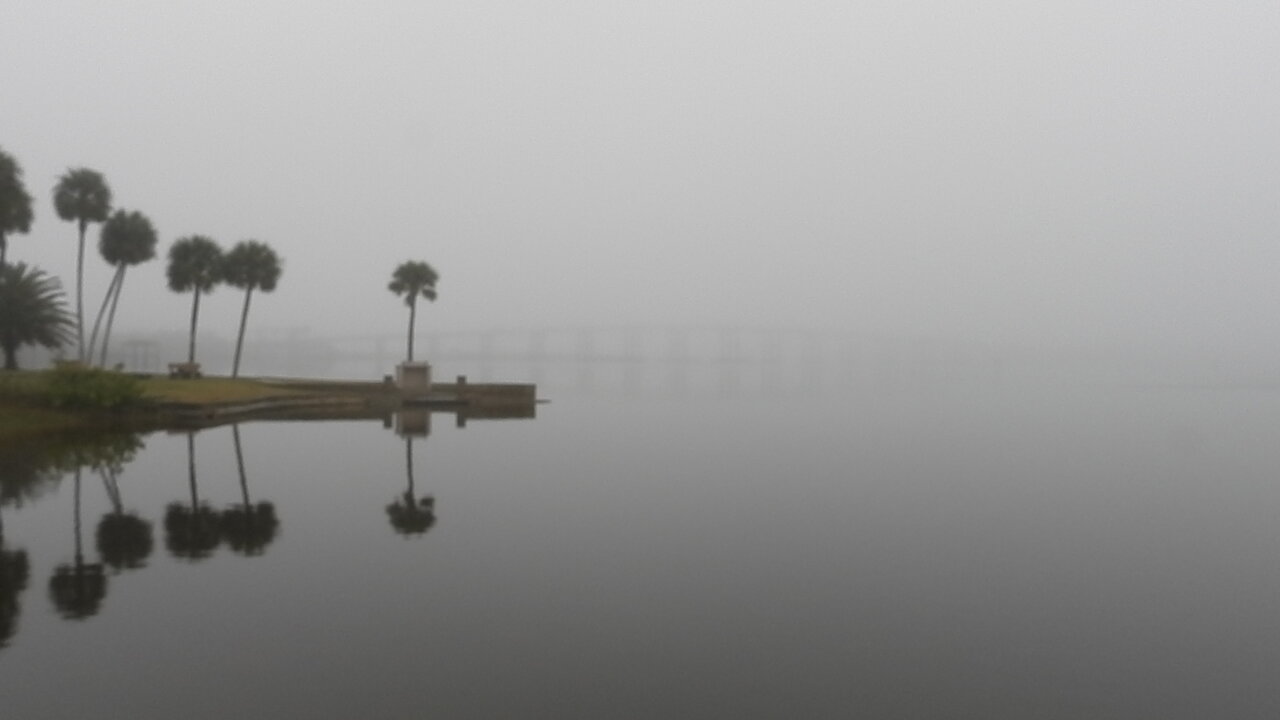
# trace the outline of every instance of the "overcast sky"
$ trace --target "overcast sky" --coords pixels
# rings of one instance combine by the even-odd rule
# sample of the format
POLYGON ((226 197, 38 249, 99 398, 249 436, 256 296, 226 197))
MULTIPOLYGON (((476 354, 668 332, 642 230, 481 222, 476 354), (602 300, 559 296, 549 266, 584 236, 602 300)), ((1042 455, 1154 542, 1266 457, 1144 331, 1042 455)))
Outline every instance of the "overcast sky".
MULTIPOLYGON (((162 257, 175 237, 200 232, 225 245, 251 237, 273 244, 286 261, 280 289, 254 306, 254 327, 311 326, 326 336, 401 330, 405 311, 384 287, 400 260, 426 259, 441 273, 440 300, 420 315, 419 329, 648 322, 777 324, 920 333, 979 340, 1041 338, 1072 342, 1200 340, 1270 347, 1280 336, 1280 4, 1270 0, 1203 1, 843 0, 838 2, 475 0, 452 2, 235 2, 0 0, 0 146, 20 161, 37 210, 33 231, 10 240, 10 259, 41 265, 73 284, 75 230, 54 215, 49 190, 68 167, 88 166, 106 174, 119 206, 149 214, 161 234, 159 259, 130 276, 121 307, 121 329, 184 330, 190 299, 165 290, 162 257)), ((203 305, 202 328, 233 334, 240 298, 224 288, 203 305)), ((97 254, 94 228, 86 306, 95 309, 110 276, 97 254)))

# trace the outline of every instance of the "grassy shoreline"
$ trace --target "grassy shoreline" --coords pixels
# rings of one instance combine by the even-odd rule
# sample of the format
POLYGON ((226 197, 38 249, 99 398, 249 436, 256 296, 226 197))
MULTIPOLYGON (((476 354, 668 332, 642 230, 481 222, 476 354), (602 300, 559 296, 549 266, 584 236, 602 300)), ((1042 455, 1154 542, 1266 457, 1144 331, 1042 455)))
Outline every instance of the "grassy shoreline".
POLYGON ((468 418, 533 417, 533 407, 537 402, 535 385, 512 383, 435 383, 428 394, 407 395, 393 384, 375 381, 208 377, 181 380, 162 375, 130 374, 81 368, 58 368, 50 370, 0 372, 0 443, 11 444, 14 440, 65 431, 94 430, 147 430, 210 426, 249 417, 308 419, 385 416, 406 403, 444 408, 464 408, 468 418))
POLYGON ((49 385, 56 371, 13 371, 0 374, 0 441, 11 441, 31 435, 81 429, 157 426, 163 424, 167 412, 175 408, 187 408, 258 402, 318 395, 310 390, 288 387, 258 380, 211 377, 195 379, 174 379, 157 375, 131 375, 141 393, 140 399, 128 407, 113 409, 53 406, 49 400, 49 385))

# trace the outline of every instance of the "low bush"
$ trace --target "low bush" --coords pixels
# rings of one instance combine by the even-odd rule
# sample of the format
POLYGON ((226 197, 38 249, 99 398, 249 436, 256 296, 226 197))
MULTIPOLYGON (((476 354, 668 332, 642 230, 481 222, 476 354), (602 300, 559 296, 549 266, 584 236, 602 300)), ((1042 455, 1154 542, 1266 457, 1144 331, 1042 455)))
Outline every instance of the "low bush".
POLYGON ((45 390, 45 400, 51 407, 60 408, 100 410, 116 410, 138 405, 142 400, 143 393, 141 383, 132 376, 116 372, 84 367, 63 366, 55 369, 49 374, 45 390))

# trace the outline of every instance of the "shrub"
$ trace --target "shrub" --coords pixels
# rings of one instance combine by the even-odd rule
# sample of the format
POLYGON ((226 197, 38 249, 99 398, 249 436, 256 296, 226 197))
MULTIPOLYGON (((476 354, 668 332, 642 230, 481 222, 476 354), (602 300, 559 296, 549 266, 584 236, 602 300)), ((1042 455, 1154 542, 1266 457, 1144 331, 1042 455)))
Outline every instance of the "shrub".
POLYGON ((138 404, 142 397, 142 386, 136 378, 124 374, 86 367, 61 366, 51 372, 46 388, 46 400, 52 407, 100 410, 118 410, 138 404))

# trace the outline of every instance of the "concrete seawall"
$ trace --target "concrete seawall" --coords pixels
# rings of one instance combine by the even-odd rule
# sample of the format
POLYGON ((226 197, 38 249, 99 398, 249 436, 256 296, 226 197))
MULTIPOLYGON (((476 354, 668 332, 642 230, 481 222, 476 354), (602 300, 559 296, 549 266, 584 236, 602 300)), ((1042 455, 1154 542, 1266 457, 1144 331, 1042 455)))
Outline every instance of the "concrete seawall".
POLYGON ((475 419, 533 417, 537 401, 535 385, 507 383, 469 383, 465 382, 434 384, 426 395, 406 394, 390 382, 276 379, 264 378, 260 382, 299 394, 241 402, 189 404, 175 403, 160 407, 162 414, 183 425, 218 424, 246 418, 315 419, 327 417, 342 418, 387 416, 402 407, 437 408, 475 419))
POLYGON ((434 383, 426 399, 429 403, 434 397, 453 398, 458 402, 487 404, 531 404, 537 402, 535 385, 529 384, 499 383, 434 383))
POLYGON ((397 403, 407 402, 412 403, 521 404, 538 402, 536 394, 536 385, 515 383, 471 383, 467 382, 433 383, 429 392, 424 395, 405 394, 391 382, 275 379, 265 378, 261 382, 283 388, 334 396, 355 396, 374 401, 397 403))

